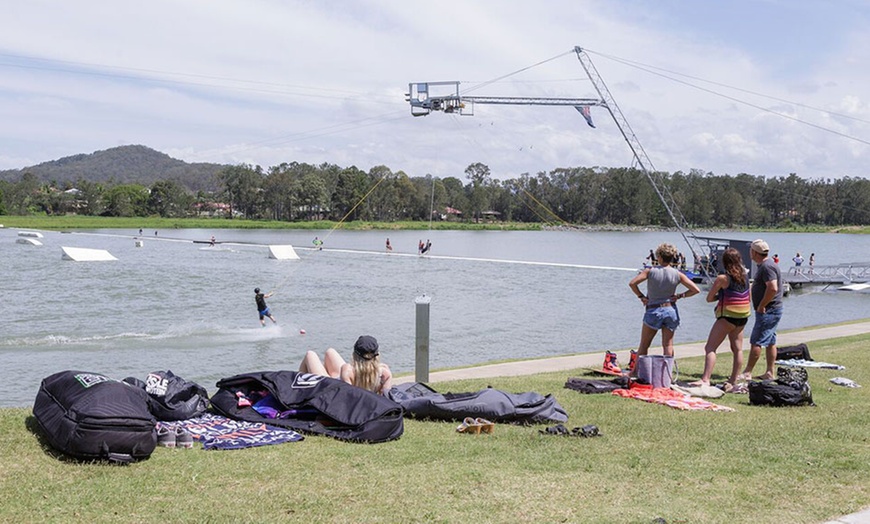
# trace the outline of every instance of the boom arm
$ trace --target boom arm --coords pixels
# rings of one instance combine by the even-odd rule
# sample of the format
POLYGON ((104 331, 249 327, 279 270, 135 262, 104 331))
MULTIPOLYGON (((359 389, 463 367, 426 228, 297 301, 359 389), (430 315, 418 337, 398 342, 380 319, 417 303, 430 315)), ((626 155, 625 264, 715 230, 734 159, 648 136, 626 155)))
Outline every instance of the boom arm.
POLYGON ((582 48, 578 46, 574 50, 587 75, 601 98, 564 98, 465 96, 460 95, 458 81, 415 83, 410 83, 406 100, 410 103, 412 116, 425 116, 434 111, 464 115, 473 115, 473 104, 569 106, 576 108, 586 119, 590 126, 594 127, 588 112, 588 107, 597 106, 606 108, 625 139, 639 167, 648 179, 667 212, 695 257, 702 255, 704 251, 699 240, 689 231, 688 223, 680 211, 661 174, 656 173, 652 163, 588 56, 582 48))

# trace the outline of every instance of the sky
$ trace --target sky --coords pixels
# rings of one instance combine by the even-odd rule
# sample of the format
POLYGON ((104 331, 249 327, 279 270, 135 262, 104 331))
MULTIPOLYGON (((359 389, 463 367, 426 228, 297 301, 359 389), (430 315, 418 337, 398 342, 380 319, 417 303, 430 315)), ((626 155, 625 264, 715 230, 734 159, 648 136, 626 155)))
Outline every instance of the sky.
POLYGON ((870 178, 870 0, 656 0, 483 0, 441 0, 437 2, 273 0, 88 0, 84 2, 28 0, 0 17, 0 169, 18 169, 63 157, 126 145, 144 145, 184 161, 258 165, 265 169, 286 162, 327 163, 367 170, 382 165, 410 176, 465 177, 464 170, 477 161, 488 166, 494 178, 505 179, 570 167, 627 167, 635 165, 632 152, 606 108, 591 107, 594 129, 571 107, 473 104, 473 115, 436 113, 414 118, 404 97, 412 82, 458 81, 462 96, 600 98, 573 49, 582 47, 648 158, 649 168, 671 172, 696 170, 717 175, 799 176, 806 179, 870 178))

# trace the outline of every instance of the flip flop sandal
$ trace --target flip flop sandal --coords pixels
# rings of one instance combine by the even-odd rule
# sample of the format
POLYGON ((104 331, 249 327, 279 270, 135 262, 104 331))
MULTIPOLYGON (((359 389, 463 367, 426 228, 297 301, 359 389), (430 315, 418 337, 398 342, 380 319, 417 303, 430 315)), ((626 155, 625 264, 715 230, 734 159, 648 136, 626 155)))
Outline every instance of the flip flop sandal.
POLYGON ((460 433, 479 434, 482 428, 482 425, 477 423, 475 419, 471 417, 466 417, 463 421, 455 430, 460 433))
POLYGON ((495 423, 483 418, 478 418, 474 421, 480 425, 482 433, 490 434, 494 432, 495 423))
POLYGON ((549 427, 544 430, 539 430, 539 434, 540 433, 544 435, 549 435, 566 436, 570 434, 569 430, 565 426, 561 424, 554 425, 556 426, 549 427))
POLYGON ((571 431, 572 436, 583 437, 587 438, 590 437, 601 436, 598 427, 594 425, 585 425, 587 426, 573 428, 571 431))

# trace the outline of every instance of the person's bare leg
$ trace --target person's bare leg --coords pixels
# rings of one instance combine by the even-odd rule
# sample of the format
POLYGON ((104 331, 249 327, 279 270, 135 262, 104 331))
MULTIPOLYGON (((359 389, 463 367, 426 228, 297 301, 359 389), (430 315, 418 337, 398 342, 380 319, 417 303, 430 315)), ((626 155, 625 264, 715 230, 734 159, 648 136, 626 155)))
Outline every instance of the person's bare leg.
POLYGON ((317 354, 308 350, 299 367, 299 371, 305 373, 311 373, 322 376, 328 376, 327 371, 317 354))
POLYGON ((650 327, 643 323, 641 337, 637 352, 638 352, 638 355, 647 355, 652 342, 657 332, 658 331, 650 327))
POLYGON ((751 379, 751 375, 755 365, 760 357, 761 353, 761 345, 753 344, 750 349, 749 354, 746 361, 746 365, 741 376, 747 380, 751 379))
MULTIPOLYGON (((650 346, 658 330, 653 329, 645 324, 642 324, 642 328, 641 337, 637 352, 638 356, 647 355, 650 346)), ((637 377, 637 366, 635 369, 630 372, 629 377, 637 377)))
POLYGON ((342 366, 346 364, 345 360, 340 355, 334 348, 328 348, 324 356, 324 364, 329 376, 333 378, 339 378, 341 372, 342 366))
POLYGON ((675 332, 667 328, 662 328, 661 333, 662 333, 662 337, 663 355, 668 356, 674 356, 674 344, 673 346, 674 336, 675 332))
POLYGON ((775 344, 771 344, 767 346, 765 354, 766 358, 766 373, 759 378, 771 380, 775 378, 775 365, 777 350, 775 344))
POLYGON ((691 383, 694 385, 710 385, 712 372, 717 358, 716 351, 728 334, 730 324, 726 321, 722 319, 718 319, 711 328, 705 347, 705 365, 702 377, 699 381, 691 383))
POLYGON ((736 384, 740 375, 740 370, 743 364, 743 337, 744 327, 740 326, 729 333, 730 346, 731 348, 733 361, 731 374, 727 382, 733 386, 736 384))

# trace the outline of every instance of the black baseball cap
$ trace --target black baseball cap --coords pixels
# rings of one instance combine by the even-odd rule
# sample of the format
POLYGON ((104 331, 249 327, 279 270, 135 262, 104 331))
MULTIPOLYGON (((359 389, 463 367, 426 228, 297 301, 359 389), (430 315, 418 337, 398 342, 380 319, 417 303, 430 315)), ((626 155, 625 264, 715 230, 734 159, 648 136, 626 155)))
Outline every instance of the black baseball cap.
POLYGON ((360 336, 354 345, 354 353, 365 360, 369 360, 379 355, 379 348, 377 340, 373 336, 363 335, 365 336, 360 336))
POLYGON ((258 288, 255 288, 254 292, 257 293, 261 292, 260 291, 260 288, 256 287, 258 288))

